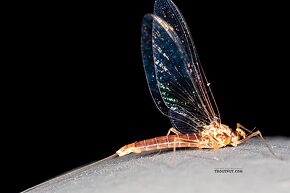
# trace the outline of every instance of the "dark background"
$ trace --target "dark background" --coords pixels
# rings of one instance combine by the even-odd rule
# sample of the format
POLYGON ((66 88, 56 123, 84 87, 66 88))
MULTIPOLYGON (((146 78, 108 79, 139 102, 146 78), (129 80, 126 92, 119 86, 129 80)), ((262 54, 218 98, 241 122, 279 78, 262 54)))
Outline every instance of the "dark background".
MULTIPOLYGON (((11 57, 11 70, 7 79, 8 91, 7 109, 4 117, 9 124, 3 128, 3 138, 8 139, 2 147, 7 174, 12 176, 7 179, 14 184, 12 192, 26 189, 69 170, 111 155, 122 146, 135 141, 166 134, 170 126, 169 120, 158 112, 149 93, 144 75, 140 50, 140 28, 143 15, 153 11, 153 0, 139 0, 137 1, 106 1, 99 4, 81 4, 77 3, 37 5, 33 5, 20 16, 15 19, 17 28, 14 32, 14 47, 19 53, 11 57)), ((257 127, 266 136, 276 135, 281 136, 290 136, 288 122, 289 96, 288 92, 289 36, 287 6, 273 3, 253 4, 249 2, 224 4, 207 1, 185 1, 175 1, 182 12, 189 26, 205 71, 210 82, 221 113, 223 123, 235 128, 236 121, 251 129, 257 127)))

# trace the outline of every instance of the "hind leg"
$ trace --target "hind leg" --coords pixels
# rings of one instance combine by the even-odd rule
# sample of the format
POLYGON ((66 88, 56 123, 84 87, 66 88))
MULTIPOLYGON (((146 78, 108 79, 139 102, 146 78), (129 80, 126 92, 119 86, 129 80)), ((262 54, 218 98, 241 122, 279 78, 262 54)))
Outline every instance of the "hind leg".
POLYGON ((193 148, 197 148, 198 146, 198 142, 195 140, 186 139, 177 137, 175 138, 174 139, 174 145, 173 149, 174 153, 176 152, 176 148, 181 146, 179 145, 182 143, 188 143, 188 147, 193 148))
MULTIPOLYGON (((172 133, 177 134, 175 135, 181 134, 178 130, 172 127, 172 128, 169 129, 166 136, 170 135, 170 133, 172 133)), ((161 154, 161 150, 158 151, 158 152, 150 156, 151 157, 161 154)))
POLYGON ((169 129, 167 133, 167 137, 170 133, 173 133, 177 135, 177 134, 181 134, 178 130, 173 127, 169 129))

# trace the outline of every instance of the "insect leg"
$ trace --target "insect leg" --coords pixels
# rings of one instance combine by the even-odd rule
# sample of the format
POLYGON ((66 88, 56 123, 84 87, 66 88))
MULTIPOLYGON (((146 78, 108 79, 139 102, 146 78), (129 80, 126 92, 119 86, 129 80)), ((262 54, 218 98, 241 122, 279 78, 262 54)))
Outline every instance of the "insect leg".
MULTIPOLYGON (((250 130, 245 127, 239 123, 237 123, 237 128, 240 128, 252 134, 254 132, 250 130)), ((253 131, 255 129, 254 127, 253 131)))
MULTIPOLYGON (((166 136, 170 135, 170 133, 173 133, 177 135, 177 134, 181 134, 178 130, 173 127, 171 127, 168 131, 166 136)), ((156 154, 153 154, 155 155, 153 156, 158 155, 162 152, 161 151, 160 149, 156 154)), ((174 153, 175 151, 175 146, 174 148, 174 153)))
MULTIPOLYGON (((177 135, 177 134, 181 134, 178 130, 173 127, 171 127, 168 131, 166 136, 170 135, 170 133, 173 133, 177 135)), ((159 155, 161 152, 161 150, 160 150, 155 154, 153 155, 159 155)), ((174 147, 174 151, 175 153, 175 149, 174 147)))
POLYGON ((172 128, 169 129, 167 135, 168 136, 171 132, 177 135, 177 134, 181 134, 178 130, 172 127, 172 128))
POLYGON ((175 151, 177 142, 182 143, 188 143, 189 145, 193 145, 189 147, 193 147, 196 148, 198 146, 198 142, 194 140, 187 139, 176 137, 174 139, 174 148, 173 149, 175 153, 175 151))
POLYGON ((179 142, 179 146, 177 147, 180 147, 180 142, 188 143, 191 144, 195 145, 191 147, 195 147, 194 146, 196 147, 197 147, 197 142, 193 140, 186 139, 178 137, 175 137, 174 140, 173 150, 174 154, 173 153, 174 161, 175 164, 176 149, 176 145, 178 141, 179 142))
MULTIPOLYGON (((200 145, 199 141, 186 139, 182 138, 180 138, 176 137, 175 139, 174 137, 174 145, 173 149, 174 153, 174 158, 175 160, 176 152, 176 145, 178 148, 177 143, 177 142, 186 143, 190 144, 188 146, 188 147, 193 148, 199 148, 199 143, 200 145)), ((221 160, 217 157, 212 158, 214 159, 203 157, 202 157, 198 156, 201 158, 205 159, 216 160, 216 161, 221 160)))
POLYGON ((248 140, 253 137, 258 136, 260 136, 263 142, 271 153, 275 158, 279 159, 275 154, 269 145, 265 140, 262 135, 260 131, 259 130, 255 132, 252 132, 250 135, 243 139, 238 142, 238 144, 242 143, 248 140))
POLYGON ((257 136, 258 134, 264 141, 264 138, 262 136, 260 131, 259 130, 257 131, 253 133, 253 132, 248 136, 245 138, 241 140, 239 140, 238 144, 240 144, 248 140, 253 137, 257 136))

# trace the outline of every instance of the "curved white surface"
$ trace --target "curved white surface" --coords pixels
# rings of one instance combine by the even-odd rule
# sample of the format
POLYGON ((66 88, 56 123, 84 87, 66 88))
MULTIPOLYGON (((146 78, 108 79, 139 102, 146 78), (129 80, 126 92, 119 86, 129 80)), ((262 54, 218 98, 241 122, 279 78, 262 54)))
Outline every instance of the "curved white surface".
POLYGON ((258 138, 249 141, 235 148, 229 147, 216 150, 202 150, 188 149, 178 150, 175 155, 171 150, 160 154, 135 154, 95 163, 89 165, 60 176, 25 191, 31 193, 37 192, 46 193, 112 193, 116 192, 121 193, 165 192, 168 193, 175 192, 189 193, 198 192, 210 192, 237 193, 242 192, 285 193, 289 193, 290 187, 290 138, 274 137, 267 140, 272 146, 274 151, 282 160, 275 159, 268 150, 258 138), (215 170, 226 172, 232 168, 243 172, 241 173, 216 173, 215 170))

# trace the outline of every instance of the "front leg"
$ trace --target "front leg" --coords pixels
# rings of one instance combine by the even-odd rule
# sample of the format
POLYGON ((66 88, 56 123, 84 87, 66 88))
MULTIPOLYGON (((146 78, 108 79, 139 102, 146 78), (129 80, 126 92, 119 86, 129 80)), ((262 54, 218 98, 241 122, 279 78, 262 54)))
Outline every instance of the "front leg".
POLYGON ((238 141, 238 144, 240 144, 248 140, 253 137, 257 136, 258 134, 262 139, 263 141, 264 139, 260 131, 259 130, 253 133, 252 131, 250 135, 243 139, 238 141))
POLYGON ((262 135, 260 131, 259 130, 255 132, 251 132, 251 134, 245 138, 243 139, 238 141, 238 144, 240 144, 248 140, 253 137, 258 136, 260 136, 263 142, 266 146, 268 149, 272 154, 275 158, 279 159, 275 154, 272 149, 269 145, 265 140, 262 135))
POLYGON ((252 131, 248 129, 239 123, 238 122, 236 128, 238 129, 242 129, 252 134, 254 129, 255 129, 255 127, 252 131))

